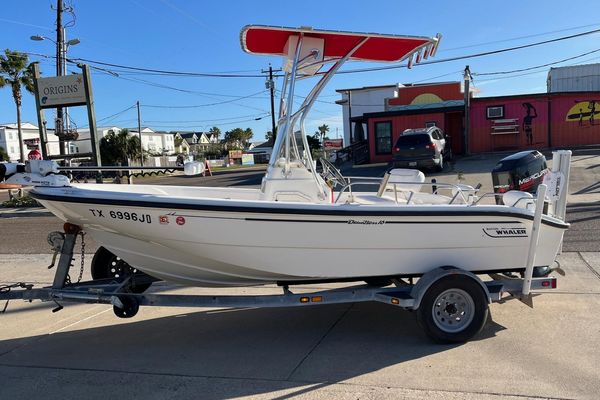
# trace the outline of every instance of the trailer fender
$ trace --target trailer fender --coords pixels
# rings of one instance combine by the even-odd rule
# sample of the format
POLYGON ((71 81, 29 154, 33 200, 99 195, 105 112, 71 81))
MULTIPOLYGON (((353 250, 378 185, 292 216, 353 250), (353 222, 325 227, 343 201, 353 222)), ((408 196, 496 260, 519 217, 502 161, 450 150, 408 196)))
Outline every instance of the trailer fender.
POLYGON ((432 285, 439 280, 445 277, 453 275, 461 275, 478 283, 482 289, 489 305, 491 302, 491 297, 488 288, 481 279, 471 272, 452 266, 443 266, 434 269, 426 273, 419 279, 410 292, 411 297, 414 299, 414 303, 411 309, 415 310, 418 309, 425 294, 432 285))

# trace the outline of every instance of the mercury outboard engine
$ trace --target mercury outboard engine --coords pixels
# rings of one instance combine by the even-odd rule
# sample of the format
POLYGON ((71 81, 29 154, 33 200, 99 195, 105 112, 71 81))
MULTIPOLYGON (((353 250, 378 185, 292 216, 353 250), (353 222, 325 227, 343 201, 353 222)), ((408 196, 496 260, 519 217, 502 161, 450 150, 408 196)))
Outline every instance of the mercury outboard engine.
MULTIPOLYGON (((493 187, 495 193, 504 193, 511 190, 518 190, 535 194, 538 186, 542 183, 544 176, 549 172, 544 155, 536 150, 530 150, 513 154, 500 160, 493 170, 492 175, 493 187)), ((504 204, 501 196, 496 196, 496 204, 504 204)))

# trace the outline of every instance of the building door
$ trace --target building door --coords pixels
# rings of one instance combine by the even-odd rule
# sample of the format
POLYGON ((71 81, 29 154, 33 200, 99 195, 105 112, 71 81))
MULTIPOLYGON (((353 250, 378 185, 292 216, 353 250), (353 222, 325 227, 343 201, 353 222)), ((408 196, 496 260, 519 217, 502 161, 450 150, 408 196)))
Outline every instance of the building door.
POLYGON ((451 137, 447 140, 449 140, 450 144, 453 154, 461 154, 464 152, 463 123, 463 112, 459 111, 460 112, 451 112, 445 114, 445 134, 451 137))

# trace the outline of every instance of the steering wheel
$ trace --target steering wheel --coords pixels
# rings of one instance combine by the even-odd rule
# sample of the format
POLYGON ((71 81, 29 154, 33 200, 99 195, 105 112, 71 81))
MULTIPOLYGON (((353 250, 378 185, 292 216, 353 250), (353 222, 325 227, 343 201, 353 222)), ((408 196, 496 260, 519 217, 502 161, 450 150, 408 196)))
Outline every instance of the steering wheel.
POLYGON ((347 180, 341 173, 338 168, 335 167, 330 161, 326 159, 321 157, 319 160, 323 168, 321 175, 325 180, 332 180, 336 184, 343 186, 347 184, 347 180))

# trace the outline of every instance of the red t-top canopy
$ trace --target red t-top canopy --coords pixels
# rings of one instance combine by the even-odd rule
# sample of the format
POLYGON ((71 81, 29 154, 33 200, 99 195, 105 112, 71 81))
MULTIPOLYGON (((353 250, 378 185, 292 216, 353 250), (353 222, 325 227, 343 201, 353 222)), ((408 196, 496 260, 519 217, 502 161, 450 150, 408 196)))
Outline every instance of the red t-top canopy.
POLYGON ((343 57, 359 43, 364 37, 369 39, 349 58, 357 60, 385 62, 393 62, 402 60, 405 56, 422 46, 429 44, 435 45, 437 39, 425 37, 388 35, 369 33, 358 33, 337 31, 317 30, 310 28, 295 28, 264 26, 251 25, 243 28, 241 32, 241 44, 244 51, 252 54, 279 55, 285 56, 285 46, 290 36, 297 36, 301 33, 308 37, 324 39, 324 58, 330 58, 343 57))

